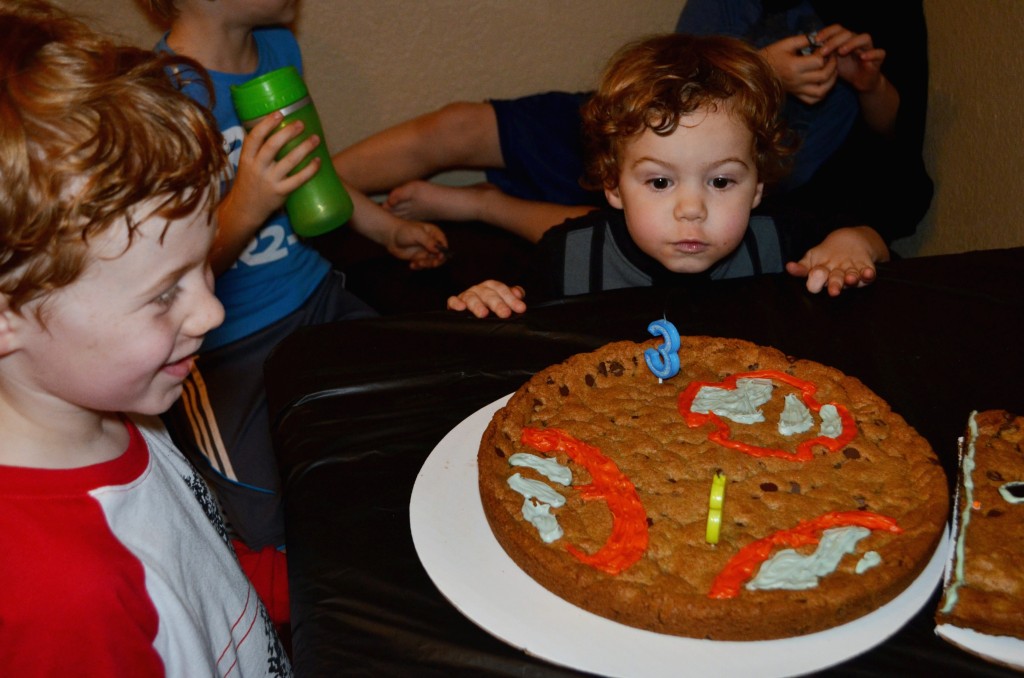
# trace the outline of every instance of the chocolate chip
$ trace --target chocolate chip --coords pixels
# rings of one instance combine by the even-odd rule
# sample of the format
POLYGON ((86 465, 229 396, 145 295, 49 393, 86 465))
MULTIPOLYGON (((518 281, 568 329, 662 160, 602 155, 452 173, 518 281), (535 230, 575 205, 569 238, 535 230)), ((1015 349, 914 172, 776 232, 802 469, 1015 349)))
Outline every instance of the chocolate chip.
POLYGON ((551 385, 552 385, 555 383, 552 377, 549 376, 546 381, 546 384, 551 385))
POLYGON ((569 395, 570 391, 568 387, 568 386, 563 384, 559 388, 559 392, 561 396, 566 397, 569 395))
POLYGON ((994 481, 1003 481, 1003 476, 996 470, 988 470, 986 473, 987 478, 994 481))
POLYGON ((624 373, 625 370, 623 365, 617 361, 613 361, 610 366, 610 370, 612 375, 617 377, 621 377, 624 373))
POLYGON ((588 373, 585 377, 585 382, 587 386, 591 387, 595 386, 596 382, 594 376, 588 373))
POLYGON ((496 455, 500 457, 501 458, 505 458, 506 456, 505 452, 499 447, 494 447, 496 455))
POLYGON ((533 404, 534 410, 541 408, 544 404, 542 400, 535 398, 534 397, 533 404))
POLYGON ((603 376, 608 376, 607 364, 603 361, 598 364, 598 372, 603 376))
POLYGON ((800 495, 802 490, 800 484, 795 481, 790 481, 790 493, 793 494, 800 495))
POLYGON ((774 483, 770 482, 765 482, 760 484, 760 489, 765 492, 775 492, 778 490, 778 486, 774 483))
POLYGON ((858 449, 852 447, 848 447, 843 450, 843 455, 848 459, 854 460, 860 458, 861 454, 858 449))
POLYGON ((1004 515, 1004 512, 998 509, 990 509, 986 514, 987 517, 992 518, 996 518, 1004 515))
POLYGON ((649 527, 653 526, 654 522, 653 519, 651 519, 648 515, 647 519, 647 523, 648 527, 649 527))
POLYGON ((755 362, 747 366, 747 371, 755 371, 759 369, 759 363, 755 362))

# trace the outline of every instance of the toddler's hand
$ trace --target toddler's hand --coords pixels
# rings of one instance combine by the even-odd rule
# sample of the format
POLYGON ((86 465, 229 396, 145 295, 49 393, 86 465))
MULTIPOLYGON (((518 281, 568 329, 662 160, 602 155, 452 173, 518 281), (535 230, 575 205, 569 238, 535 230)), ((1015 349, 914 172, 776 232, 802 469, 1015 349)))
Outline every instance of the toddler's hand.
POLYGON ((889 260, 889 252, 883 240, 873 228, 866 226, 840 228, 831 233, 818 245, 812 248, 797 262, 787 262, 786 269, 790 275, 807 278, 806 288, 813 294, 825 289, 831 297, 838 296, 846 287, 864 287, 876 279, 875 263, 889 260))
POLYGON ((288 195, 311 178, 319 170, 320 162, 316 157, 298 173, 288 176, 320 143, 320 138, 313 134, 277 161, 276 156, 286 144, 301 134, 304 128, 301 122, 290 123, 278 132, 274 132, 283 119, 280 112, 275 112, 259 122, 245 137, 240 152, 238 167, 230 192, 237 213, 247 223, 262 225, 272 214, 283 206, 288 195))
POLYGON ((468 310, 478 318, 484 318, 492 311, 498 318, 509 318, 514 313, 522 313, 526 311, 526 304, 522 301, 525 297, 525 290, 519 286, 510 287, 505 284, 495 280, 487 280, 468 289, 456 296, 448 297, 447 308, 454 311, 463 311, 468 310))
POLYGON ((397 258, 410 261, 410 269, 417 270, 438 267, 445 263, 447 248, 447 239, 442 230, 433 224, 422 222, 412 222, 401 220, 392 231, 387 246, 388 252, 397 258))

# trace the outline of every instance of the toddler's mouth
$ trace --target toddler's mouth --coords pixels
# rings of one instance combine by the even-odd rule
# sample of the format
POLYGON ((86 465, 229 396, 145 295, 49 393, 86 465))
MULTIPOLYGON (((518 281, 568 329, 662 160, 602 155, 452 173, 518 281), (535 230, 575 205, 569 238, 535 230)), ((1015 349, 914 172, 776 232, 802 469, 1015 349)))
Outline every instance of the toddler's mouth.
POLYGON ((678 251, 688 254, 698 254, 707 250, 709 246, 707 243, 697 240, 683 240, 673 243, 673 247, 678 251))

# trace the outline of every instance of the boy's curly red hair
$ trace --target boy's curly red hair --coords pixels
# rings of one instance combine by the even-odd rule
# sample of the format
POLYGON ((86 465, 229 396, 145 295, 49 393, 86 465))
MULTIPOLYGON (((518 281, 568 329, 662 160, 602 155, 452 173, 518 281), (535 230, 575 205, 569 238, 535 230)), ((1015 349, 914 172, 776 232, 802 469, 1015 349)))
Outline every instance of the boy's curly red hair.
POLYGON ((785 94, 781 84, 769 65, 756 51, 741 40, 720 36, 701 37, 682 34, 666 34, 647 38, 626 45, 615 54, 604 71, 598 90, 582 109, 583 132, 588 158, 586 184, 595 189, 613 188, 618 185, 622 145, 648 129, 660 135, 671 134, 684 116, 704 107, 725 106, 749 128, 754 138, 754 156, 760 182, 771 183, 784 176, 794 149, 794 142, 781 117, 785 94))
POLYGON ((159 199, 155 214, 168 220, 183 217, 202 207, 213 215, 227 163, 220 134, 212 115, 179 90, 170 73, 174 67, 191 74, 205 74, 195 61, 121 45, 102 37, 65 12, 37 0, 0 0, 0 117, 0 271, 0 292, 12 310, 75 281, 87 265, 88 240, 112 227, 127 227, 129 243, 139 220, 153 215, 136 213, 142 202, 159 199))

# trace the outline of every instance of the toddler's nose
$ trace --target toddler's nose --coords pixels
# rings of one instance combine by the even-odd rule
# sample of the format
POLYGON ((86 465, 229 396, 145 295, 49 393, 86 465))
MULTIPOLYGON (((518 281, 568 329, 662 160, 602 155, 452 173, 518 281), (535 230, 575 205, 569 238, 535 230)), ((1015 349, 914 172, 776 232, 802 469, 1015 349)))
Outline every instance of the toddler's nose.
POLYGON ((677 197, 674 209, 674 216, 677 221, 690 221, 703 220, 706 216, 706 208, 705 203, 700 191, 681 187, 677 193, 677 197))

